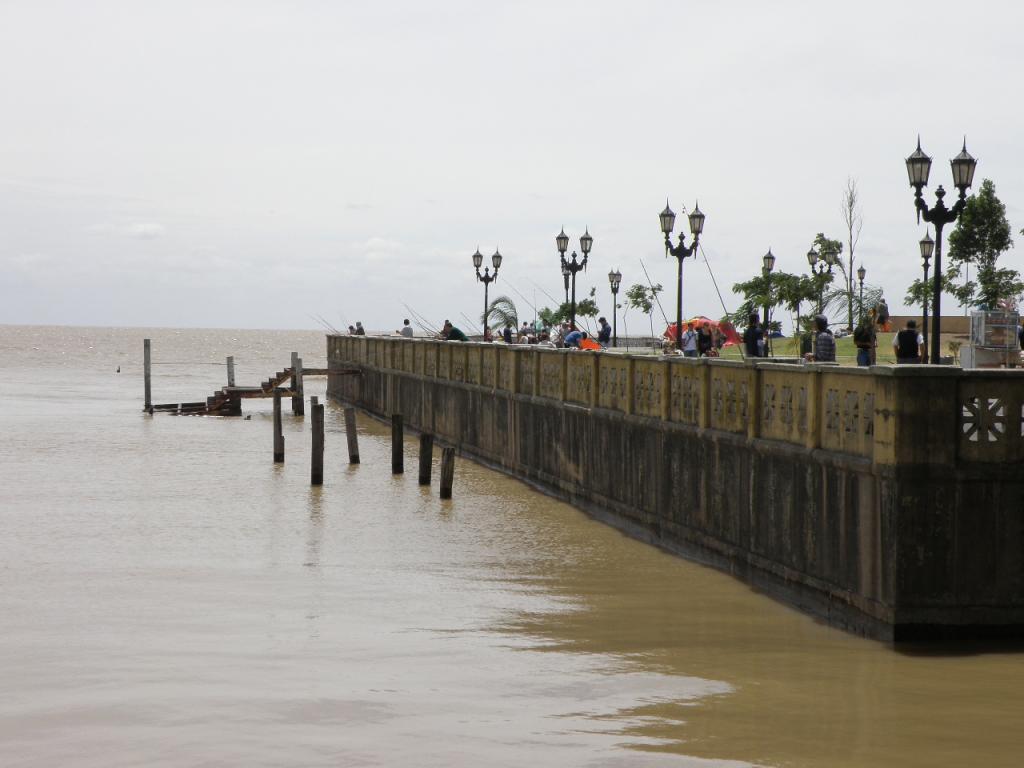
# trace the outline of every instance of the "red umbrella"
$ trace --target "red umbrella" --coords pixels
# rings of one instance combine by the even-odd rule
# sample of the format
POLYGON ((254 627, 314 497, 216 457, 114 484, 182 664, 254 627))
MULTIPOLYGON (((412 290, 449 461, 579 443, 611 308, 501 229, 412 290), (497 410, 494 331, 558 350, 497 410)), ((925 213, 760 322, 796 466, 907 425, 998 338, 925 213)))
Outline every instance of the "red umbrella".
MULTIPOLYGON (((702 316, 697 316, 684 322, 684 328, 691 323, 697 328, 707 324, 713 331, 716 330, 725 337, 725 342, 724 346, 737 345, 741 343, 741 339, 733 324, 728 321, 718 321, 702 316)), ((671 341, 675 341, 676 337, 676 323, 671 323, 666 329, 663 335, 671 341)))

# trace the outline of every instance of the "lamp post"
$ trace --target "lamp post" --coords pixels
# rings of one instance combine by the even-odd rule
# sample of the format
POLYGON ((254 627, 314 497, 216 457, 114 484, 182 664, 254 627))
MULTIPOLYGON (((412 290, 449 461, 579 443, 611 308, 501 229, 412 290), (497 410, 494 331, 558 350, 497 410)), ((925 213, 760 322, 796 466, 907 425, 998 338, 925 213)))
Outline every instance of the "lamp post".
POLYGON ((770 250, 763 257, 763 273, 765 280, 765 290, 764 321, 765 347, 769 355, 771 355, 770 312, 771 304, 771 273, 773 270, 776 258, 770 250))
POLYGON ((684 244, 685 236, 681 231, 678 236, 679 242, 677 246, 672 246, 671 239, 676 216, 666 201, 666 207, 659 216, 662 230, 665 239, 666 255, 670 254, 678 259, 678 281, 676 315, 676 347, 681 352, 683 347, 682 336, 682 321, 683 261, 686 257, 695 256, 704 224, 705 216, 699 209, 699 204, 695 204, 694 211, 688 215, 691 233, 693 237, 693 243, 688 247, 684 244))
POLYGON ((823 310, 823 294, 825 282, 824 276, 827 271, 830 275, 833 267, 838 263, 838 259, 835 254, 828 252, 822 254, 812 248, 807 252, 807 259, 812 273, 815 277, 818 284, 818 290, 819 296, 817 313, 821 314, 823 310))
POLYGON ((493 274, 489 274, 489 268, 485 266, 483 275, 479 272, 483 261, 483 257, 478 248, 472 257, 473 264, 476 272, 476 279, 484 284, 484 300, 483 333, 486 342, 488 331, 488 294, 489 284, 497 279, 499 268, 501 265, 503 257, 498 250, 492 255, 491 259, 494 270, 493 274))
POLYGON ((583 255, 580 261, 575 250, 568 259, 565 254, 568 249, 569 238, 564 232, 564 227, 556 238, 556 245, 560 255, 561 269, 564 278, 568 285, 571 277, 571 290, 570 321, 572 329, 575 330, 576 309, 575 288, 576 274, 580 271, 585 269, 592 246, 593 240, 587 228, 584 235, 580 237, 580 248, 583 255))
POLYGON ((622 274, 617 269, 609 272, 608 275, 611 291, 613 298, 613 335, 612 346, 617 348, 617 296, 622 278, 622 274))
POLYGON ((919 138, 917 148, 905 161, 910 184, 914 188, 915 204, 919 222, 921 218, 935 226, 934 269, 932 300, 933 331, 931 342, 931 361, 934 365, 940 361, 941 305, 942 281, 941 273, 942 231, 943 225, 955 222, 966 205, 966 190, 971 187, 977 162, 967 151, 965 139, 961 153, 950 161, 954 185, 959 193, 959 198, 952 208, 947 208, 944 203, 945 191, 941 185, 936 188, 936 203, 929 209, 923 198, 923 189, 928 183, 931 164, 931 158, 921 151, 919 138))
MULTIPOLYGON (((926 229, 926 236, 919 241, 920 253, 922 258, 923 274, 923 285, 927 286, 928 282, 929 262, 932 256, 935 244, 929 233, 926 229)), ((929 362, 928 349, 929 316, 927 295, 923 301, 923 317, 922 334, 924 341, 924 352, 922 363, 926 364, 929 362)))
POLYGON ((862 265, 858 268, 857 273, 859 284, 859 302, 858 325, 863 325, 863 285, 866 274, 866 270, 862 265))

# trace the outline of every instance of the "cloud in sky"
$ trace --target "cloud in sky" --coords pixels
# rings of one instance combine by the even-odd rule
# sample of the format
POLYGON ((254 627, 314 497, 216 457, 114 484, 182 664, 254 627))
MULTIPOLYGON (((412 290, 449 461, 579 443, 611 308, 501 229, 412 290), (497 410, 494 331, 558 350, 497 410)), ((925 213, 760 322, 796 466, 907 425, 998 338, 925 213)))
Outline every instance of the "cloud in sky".
POLYGON ((164 225, 154 222, 132 222, 123 224, 97 224, 89 227, 88 231, 92 233, 109 234, 142 240, 152 240, 163 236, 165 232, 164 225))
MULTIPOLYGON (((703 242, 707 258, 685 264, 684 312, 721 315, 715 280, 734 309, 730 286, 755 274, 770 245, 782 271, 806 271, 804 256, 817 232, 841 238, 840 195, 848 175, 860 183, 866 221, 857 256, 897 312, 908 284, 918 276, 916 245, 921 236, 902 162, 921 132, 923 148, 935 157, 934 184, 950 182, 946 159, 956 154, 963 134, 980 162, 976 179, 993 178, 1016 231, 1024 224, 1024 157, 1018 149, 1024 106, 1006 93, 1006 73, 1024 71, 1017 5, 993 2, 971 6, 974 34, 958 36, 956 56, 936 86, 934 54, 914 42, 948 40, 964 10, 949 0, 859 3, 855 8, 798 2, 699 4, 655 0, 486 4, 447 0, 425 6, 408 0, 356 3, 243 4, 226 0, 156 4, 116 0, 104 5, 57 0, 48 4, 0 3, 0 95, 7 104, 0 155, 0 264, 24 254, 47 254, 46 274, 74 276, 76 290, 57 296, 46 279, 32 282, 32 294, 0 281, 0 322, 34 322, 43 306, 64 323, 148 324, 147 314, 111 299, 118 283, 135 281, 148 292, 143 307, 187 325, 268 325, 308 326, 311 309, 338 324, 338 314, 361 318, 368 327, 392 328, 405 302, 431 318, 476 313, 483 298, 469 259, 475 248, 500 248, 506 259, 492 292, 517 289, 533 301, 535 282, 555 297, 562 293, 554 236, 563 225, 575 241, 587 226, 595 238, 590 269, 579 276, 578 294, 595 287, 603 311, 609 304, 606 272, 619 267, 626 285, 645 282, 640 260, 673 302, 676 262, 665 258, 657 218, 667 194, 676 210, 698 198, 707 217, 703 242), (216 290, 233 290, 243 297, 221 315, 216 290)), ((1019 251, 1009 251, 1005 265, 1024 269, 1019 251)))

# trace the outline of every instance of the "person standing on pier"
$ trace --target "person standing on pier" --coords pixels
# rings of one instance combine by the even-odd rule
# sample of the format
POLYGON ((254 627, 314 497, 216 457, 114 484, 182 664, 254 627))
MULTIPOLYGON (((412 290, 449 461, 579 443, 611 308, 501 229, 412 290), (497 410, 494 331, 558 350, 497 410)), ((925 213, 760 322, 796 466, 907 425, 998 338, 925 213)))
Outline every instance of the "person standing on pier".
POLYGON ((698 347, 698 335, 694 328, 694 324, 689 322, 683 334, 682 343, 683 341, 683 355, 687 357, 691 357, 695 358, 699 356, 698 347))
POLYGON ((503 341, 507 344, 512 344, 513 334, 513 327, 511 323, 506 323, 506 325, 502 332, 503 341))
POLYGON ((814 362, 836 362, 836 346, 834 337, 828 326, 828 319, 823 315, 819 315, 815 317, 815 323, 816 333, 814 345, 814 352, 808 354, 807 359, 814 362))
POLYGON ((605 317, 600 317, 598 321, 599 325, 599 330, 597 336, 597 342, 603 345, 607 345, 611 341, 612 329, 610 325, 605 317))
POLYGON ((410 319, 405 319, 402 327, 399 332, 403 337, 410 338, 414 338, 414 333, 410 323, 410 319))
POLYGON ((924 351, 924 337, 917 329, 916 321, 912 319, 907 321, 905 329, 898 332, 893 338, 893 347, 898 364, 916 364, 922 362, 924 351))
POLYGON ((366 334, 365 330, 362 325, 361 321, 357 321, 354 331, 354 335, 358 335, 365 336, 366 334))
POLYGON ((754 358, 763 357, 765 348, 764 333, 757 314, 750 314, 748 320, 748 324, 743 336, 744 347, 747 358, 754 358))

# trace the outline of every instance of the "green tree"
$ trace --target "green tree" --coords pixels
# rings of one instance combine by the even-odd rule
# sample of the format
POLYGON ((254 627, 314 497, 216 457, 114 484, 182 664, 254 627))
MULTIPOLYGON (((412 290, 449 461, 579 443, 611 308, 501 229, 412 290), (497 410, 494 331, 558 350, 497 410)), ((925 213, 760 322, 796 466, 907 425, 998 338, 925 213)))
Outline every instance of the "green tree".
POLYGON ((625 292, 626 304, 628 307, 639 310, 648 315, 651 329, 651 335, 655 337, 653 322, 653 310, 657 300, 657 295, 663 291, 663 287, 660 283, 652 286, 648 286, 641 284, 634 284, 625 292))
POLYGON ((945 275, 953 286, 950 291, 963 305, 981 308, 994 308, 1007 300, 1013 301, 1024 292, 1024 284, 1018 271, 997 266, 998 257, 1013 246, 1010 226, 1006 217, 1005 206, 997 197, 994 182, 985 178, 978 192, 970 196, 949 238, 949 261, 945 275), (971 280, 965 274, 969 264, 975 267, 975 280, 971 280))
MULTIPOLYGON (((551 327, 565 321, 569 321, 572 315, 572 302, 564 302, 555 309, 544 307, 538 311, 538 317, 546 326, 551 327)), ((577 300, 576 307, 577 326, 582 318, 589 331, 590 326, 588 320, 597 316, 600 311, 595 299, 596 288, 592 288, 589 297, 577 300)))

